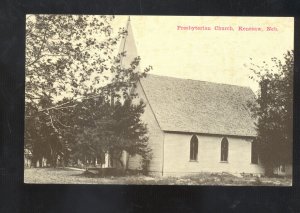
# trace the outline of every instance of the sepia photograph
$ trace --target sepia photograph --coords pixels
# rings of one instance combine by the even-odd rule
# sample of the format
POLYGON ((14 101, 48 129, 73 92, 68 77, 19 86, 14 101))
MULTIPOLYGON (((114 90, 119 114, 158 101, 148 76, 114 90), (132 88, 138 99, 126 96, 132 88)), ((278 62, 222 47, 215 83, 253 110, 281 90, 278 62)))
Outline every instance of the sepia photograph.
POLYGON ((24 182, 28 184, 85 184, 174 185, 262 186, 292 186, 293 168, 293 96, 294 58, 294 17, 177 16, 73 15, 37 14, 27 14, 26 19, 25 52, 25 109, 24 150, 24 182))

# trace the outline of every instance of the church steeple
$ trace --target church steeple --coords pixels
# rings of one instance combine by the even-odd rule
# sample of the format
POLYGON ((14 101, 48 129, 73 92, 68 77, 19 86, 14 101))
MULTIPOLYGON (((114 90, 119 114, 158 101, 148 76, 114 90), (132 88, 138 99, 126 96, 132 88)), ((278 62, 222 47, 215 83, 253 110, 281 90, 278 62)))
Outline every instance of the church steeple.
MULTIPOLYGON (((131 25, 130 17, 129 15, 126 27, 127 35, 124 36, 124 38, 122 38, 120 47, 119 52, 125 52, 125 56, 121 59, 121 63, 122 67, 127 68, 131 67, 130 66, 130 64, 138 55, 133 33, 131 25)), ((139 71, 139 65, 136 69, 136 71, 139 71)))

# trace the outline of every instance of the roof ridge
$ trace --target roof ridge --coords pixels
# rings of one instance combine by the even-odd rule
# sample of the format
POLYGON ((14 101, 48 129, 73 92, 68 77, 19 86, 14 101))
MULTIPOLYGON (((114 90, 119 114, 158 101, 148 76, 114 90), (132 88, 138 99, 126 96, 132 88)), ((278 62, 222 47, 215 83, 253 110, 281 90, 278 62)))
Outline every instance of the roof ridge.
MULTIPOLYGON (((225 83, 215 82, 202 80, 194 79, 183 78, 171 76, 159 75, 155 74, 151 74, 147 73, 147 75, 158 77, 169 78, 177 79, 182 80, 187 80, 191 81, 204 82, 212 84, 216 84, 229 86, 240 87, 250 89, 253 93, 252 89, 248 86, 246 86, 231 84, 225 83)), ((146 77, 147 79, 147 76, 146 77)))

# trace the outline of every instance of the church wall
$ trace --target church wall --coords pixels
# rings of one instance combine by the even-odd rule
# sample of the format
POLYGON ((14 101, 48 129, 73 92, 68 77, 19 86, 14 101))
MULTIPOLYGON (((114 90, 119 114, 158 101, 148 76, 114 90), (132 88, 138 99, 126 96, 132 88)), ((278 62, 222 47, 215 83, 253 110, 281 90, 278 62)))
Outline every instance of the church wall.
POLYGON ((187 134, 165 133, 164 142, 164 169, 163 176, 179 176, 193 174, 200 172, 214 172, 218 173, 220 172, 237 173, 251 173, 256 175, 264 173, 264 171, 261 165, 251 164, 251 140, 249 139, 233 137, 227 137, 229 145, 228 150, 228 162, 220 162, 221 150, 221 141, 223 137, 219 136, 213 136, 197 135, 198 139, 198 161, 190 161, 190 141, 193 134, 187 134))
MULTIPOLYGON (((163 145, 163 140, 164 134, 161 130, 154 115, 152 111, 145 95, 140 84, 138 84, 136 90, 136 91, 139 95, 139 98, 134 98, 134 102, 138 103, 140 99, 142 99, 146 105, 145 110, 146 111, 142 114, 141 119, 147 124, 149 141, 148 142, 149 145, 152 150, 152 158, 149 164, 148 170, 149 174, 156 175, 161 175, 162 173, 162 167, 163 145)), ((128 168, 131 169, 142 169, 141 158, 140 156, 136 155, 134 156, 130 156, 129 159, 128 168)))

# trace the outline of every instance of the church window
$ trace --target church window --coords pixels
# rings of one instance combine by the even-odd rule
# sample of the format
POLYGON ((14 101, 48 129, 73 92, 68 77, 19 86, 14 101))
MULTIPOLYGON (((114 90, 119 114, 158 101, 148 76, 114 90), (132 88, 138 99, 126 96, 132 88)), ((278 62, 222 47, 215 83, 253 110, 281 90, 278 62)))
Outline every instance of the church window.
POLYGON ((226 137, 224 137, 221 142, 221 161, 226 162, 228 161, 228 141, 226 137))
POLYGON ((190 142, 190 160, 192 161, 196 161, 198 157, 198 139, 196 135, 193 135, 190 142))

